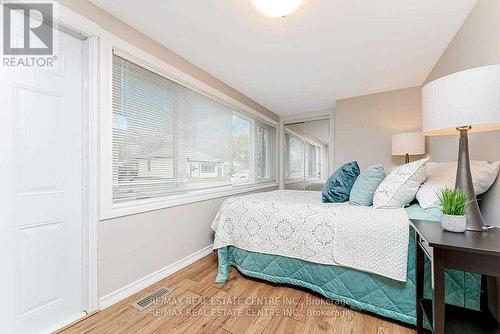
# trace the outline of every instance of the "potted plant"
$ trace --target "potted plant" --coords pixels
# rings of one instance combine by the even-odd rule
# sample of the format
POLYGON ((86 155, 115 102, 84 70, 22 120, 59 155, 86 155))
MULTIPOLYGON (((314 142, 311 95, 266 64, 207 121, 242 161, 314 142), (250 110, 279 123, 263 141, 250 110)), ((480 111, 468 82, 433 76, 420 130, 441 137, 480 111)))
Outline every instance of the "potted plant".
POLYGON ((464 232, 466 229, 466 214, 470 201, 467 193, 460 189, 443 188, 438 195, 442 208, 441 226, 445 230, 453 232, 464 232))

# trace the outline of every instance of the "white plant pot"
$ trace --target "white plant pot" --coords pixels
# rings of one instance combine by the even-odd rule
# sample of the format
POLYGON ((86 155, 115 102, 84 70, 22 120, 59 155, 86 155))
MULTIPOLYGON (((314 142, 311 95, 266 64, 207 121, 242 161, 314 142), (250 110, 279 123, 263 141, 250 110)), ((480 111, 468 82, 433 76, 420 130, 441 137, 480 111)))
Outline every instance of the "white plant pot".
POLYGON ((441 221, 441 225, 443 229, 452 232, 465 232, 466 228, 466 216, 458 216, 452 215, 442 214, 441 221))

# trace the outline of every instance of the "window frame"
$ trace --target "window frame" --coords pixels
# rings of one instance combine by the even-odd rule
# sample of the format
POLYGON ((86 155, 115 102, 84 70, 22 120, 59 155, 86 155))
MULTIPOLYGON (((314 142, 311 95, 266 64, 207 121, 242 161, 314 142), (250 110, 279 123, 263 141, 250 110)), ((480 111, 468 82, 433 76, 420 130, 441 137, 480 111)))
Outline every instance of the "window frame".
POLYGON ((263 183, 268 182, 277 181, 278 177, 278 169, 276 157, 280 157, 279 156, 277 149, 279 149, 278 137, 279 129, 259 120, 254 124, 253 134, 254 138, 252 141, 254 154, 253 153, 254 164, 253 162, 254 169, 254 173, 257 171, 258 162, 257 155, 257 150, 258 148, 255 144, 257 143, 256 139, 259 135, 259 128, 269 131, 270 139, 275 143, 271 147, 272 151, 267 153, 271 155, 274 154, 275 158, 274 165, 274 173, 271 167, 271 178, 261 178, 259 181, 256 174, 254 174, 254 178, 257 182, 263 183), (274 130, 274 136, 273 133, 273 128, 274 130))
POLYGON ((229 196, 269 188, 277 188, 279 184, 278 175, 279 148, 278 140, 275 140, 274 155, 274 179, 257 181, 252 175, 252 183, 240 184, 175 193, 164 196, 116 203, 113 202, 112 160, 112 93, 113 57, 114 53, 145 68, 198 93, 202 94, 218 102, 230 106, 239 117, 253 119, 251 132, 251 166, 255 165, 255 152, 254 143, 256 123, 261 122, 275 129, 276 137, 279 130, 279 122, 255 110, 207 84, 183 72, 177 68, 113 35, 109 34, 108 38, 100 39, 100 103, 100 179, 100 216, 103 220, 176 206, 229 196))
POLYGON ((321 145, 313 141, 306 139, 304 142, 306 146, 305 159, 305 181, 315 181, 320 180, 321 158, 321 145), (315 165, 315 172, 314 176, 310 175, 310 154, 309 156, 310 150, 309 150, 311 146, 315 152, 313 165, 315 165))
MULTIPOLYGON (((300 142, 303 146, 303 154, 302 161, 304 165, 303 166, 302 177, 285 177, 285 171, 283 176, 284 184, 289 184, 299 182, 305 180, 306 168, 306 164, 305 157, 307 146, 306 148, 306 143, 302 137, 296 133, 288 129, 284 129, 284 150, 283 148, 284 155, 284 160, 283 164, 285 165, 289 159, 289 153, 285 147, 287 146, 286 139, 286 135, 300 142)), ((291 166, 287 165, 288 169, 291 166)))

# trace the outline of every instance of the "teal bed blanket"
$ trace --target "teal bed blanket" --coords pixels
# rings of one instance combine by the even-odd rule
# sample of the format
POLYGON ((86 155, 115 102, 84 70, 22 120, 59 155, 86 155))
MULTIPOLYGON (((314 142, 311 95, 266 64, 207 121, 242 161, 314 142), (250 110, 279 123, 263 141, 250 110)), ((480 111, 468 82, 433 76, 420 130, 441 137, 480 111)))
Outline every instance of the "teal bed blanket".
MULTIPOLYGON (((341 301, 356 309, 370 312, 410 324, 416 324, 415 256, 415 234, 412 228, 410 234, 408 258, 407 282, 400 282, 377 275, 339 266, 319 264, 297 259, 274 255, 252 252, 231 246, 218 249, 219 268, 216 282, 221 283, 226 282, 229 277, 230 266, 237 268, 242 274, 276 283, 290 284, 307 288, 333 300, 341 301)), ((446 303, 477 310, 480 308, 480 291, 481 275, 453 270, 447 270, 445 275, 446 289, 446 303)), ((440 215, 411 206, 407 211, 410 218, 431 219, 435 220, 440 215)), ((425 294, 428 299, 432 297, 430 263, 427 259, 425 266, 425 294)))

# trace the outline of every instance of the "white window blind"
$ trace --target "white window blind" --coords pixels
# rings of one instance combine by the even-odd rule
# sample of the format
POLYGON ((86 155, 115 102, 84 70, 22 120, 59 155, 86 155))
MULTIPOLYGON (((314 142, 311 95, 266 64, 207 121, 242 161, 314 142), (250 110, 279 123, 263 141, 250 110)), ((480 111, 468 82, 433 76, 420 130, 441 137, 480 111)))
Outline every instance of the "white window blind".
POLYGON ((134 63, 114 53, 113 63, 113 203, 164 196, 174 193, 275 180, 274 172, 276 128, 238 112, 226 105, 174 82, 148 69, 134 63))

